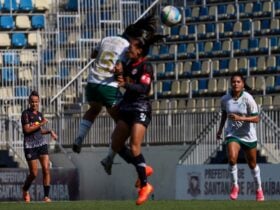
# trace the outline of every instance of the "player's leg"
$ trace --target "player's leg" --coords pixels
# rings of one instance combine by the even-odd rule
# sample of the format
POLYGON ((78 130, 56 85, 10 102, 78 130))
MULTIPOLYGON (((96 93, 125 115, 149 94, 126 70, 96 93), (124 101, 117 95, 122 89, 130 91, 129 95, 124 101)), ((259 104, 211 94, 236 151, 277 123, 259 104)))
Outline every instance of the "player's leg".
POLYGON ((139 205, 143 204, 148 198, 149 196, 153 191, 153 187, 147 182, 146 165, 145 159, 141 152, 141 145, 145 135, 146 131, 146 126, 140 123, 134 123, 131 130, 131 136, 130 143, 132 158, 132 163, 135 167, 140 181, 140 186, 138 194, 138 199, 136 200, 136 204, 139 205))
POLYGON ((256 186, 256 200, 258 201, 262 201, 264 200, 264 196, 261 184, 261 179, 260 170, 259 166, 258 166, 256 161, 257 157, 257 151, 256 147, 252 148, 249 148, 245 150, 246 157, 248 164, 249 168, 251 169, 251 173, 254 179, 256 186))
POLYGON ((49 197, 50 185, 50 178, 51 180, 50 174, 50 170, 49 155, 41 155, 39 158, 40 163, 42 168, 43 180, 44 196, 44 197, 43 201, 48 202, 52 201, 51 200, 49 197))
POLYGON ((130 135, 130 131, 129 127, 124 121, 120 120, 119 120, 112 134, 111 140, 112 139, 110 148, 108 154, 101 162, 101 163, 104 168, 104 169, 108 175, 111 175, 111 170, 113 162, 114 157, 116 153, 120 153, 119 154, 126 162, 130 161, 128 159, 130 158, 129 154, 124 153, 126 152, 126 149, 125 142, 130 135), (110 151, 112 151, 111 155, 110 152, 110 151))
POLYGON ((29 173, 26 179, 22 188, 23 192, 23 198, 25 201, 26 202, 30 202, 30 196, 29 191, 28 191, 34 179, 37 177, 38 173, 38 167, 37 158, 38 158, 36 154, 36 149, 30 148, 31 149, 27 148, 29 149, 24 149, 25 157, 27 161, 29 170, 29 173))
POLYGON ((234 141, 230 141, 228 140, 229 141, 227 145, 228 154, 229 170, 231 177, 232 186, 231 190, 230 197, 232 200, 236 200, 238 196, 239 191, 238 180, 238 170, 237 165, 238 155, 240 150, 240 146, 238 142, 234 141))

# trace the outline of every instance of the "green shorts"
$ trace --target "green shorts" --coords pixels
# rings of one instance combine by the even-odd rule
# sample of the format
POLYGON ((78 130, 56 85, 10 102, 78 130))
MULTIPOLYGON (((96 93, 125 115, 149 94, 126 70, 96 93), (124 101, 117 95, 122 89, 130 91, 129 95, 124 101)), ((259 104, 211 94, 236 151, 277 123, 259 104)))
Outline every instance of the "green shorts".
POLYGON ((226 140, 226 144, 229 144, 231 142, 236 142, 240 145, 243 150, 245 150, 252 149, 257 147, 257 141, 253 142, 245 142, 238 139, 234 137, 227 137, 226 140))
POLYGON ((86 87, 86 98, 88 102, 96 102, 100 103, 104 106, 109 107, 116 105, 121 98, 122 95, 121 94, 118 88, 110 86, 100 84, 88 83, 86 87))

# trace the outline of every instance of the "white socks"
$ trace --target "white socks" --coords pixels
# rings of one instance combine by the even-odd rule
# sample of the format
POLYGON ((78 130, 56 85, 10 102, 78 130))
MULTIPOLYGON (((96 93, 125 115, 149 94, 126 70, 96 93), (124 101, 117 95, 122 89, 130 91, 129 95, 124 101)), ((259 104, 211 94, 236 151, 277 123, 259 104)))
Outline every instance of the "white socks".
POLYGON ((230 170, 232 184, 237 187, 238 185, 238 173, 237 164, 233 165, 229 165, 229 172, 230 170))
POLYGON ((253 169, 251 169, 251 173, 253 177, 256 184, 256 189, 259 190, 262 188, 261 185, 260 169, 258 165, 255 165, 257 166, 253 169))
POLYGON ((80 141, 75 143, 81 144, 88 133, 93 123, 90 121, 83 119, 82 119, 80 123, 79 131, 78 136, 79 138, 76 139, 77 142, 77 140, 80 141))

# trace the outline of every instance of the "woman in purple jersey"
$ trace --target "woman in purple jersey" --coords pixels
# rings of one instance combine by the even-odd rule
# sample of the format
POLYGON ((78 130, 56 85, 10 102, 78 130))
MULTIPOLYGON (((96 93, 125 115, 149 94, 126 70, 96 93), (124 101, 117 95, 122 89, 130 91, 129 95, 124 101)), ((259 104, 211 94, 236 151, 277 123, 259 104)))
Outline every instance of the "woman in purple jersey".
POLYGON ((50 129, 44 128, 48 121, 47 120, 39 110, 39 96, 36 91, 32 91, 29 97, 29 105, 30 107, 22 112, 21 120, 24 137, 24 149, 25 157, 27 161, 29 169, 29 174, 26 179, 23 188, 23 198, 26 202, 30 202, 30 195, 28 191, 33 181, 38 174, 38 159, 41 165, 43 177, 44 195, 44 202, 49 202, 52 200, 49 198, 50 182, 50 177, 49 160, 47 140, 42 135, 50 134, 53 140, 57 140, 57 135, 54 131, 50 129))

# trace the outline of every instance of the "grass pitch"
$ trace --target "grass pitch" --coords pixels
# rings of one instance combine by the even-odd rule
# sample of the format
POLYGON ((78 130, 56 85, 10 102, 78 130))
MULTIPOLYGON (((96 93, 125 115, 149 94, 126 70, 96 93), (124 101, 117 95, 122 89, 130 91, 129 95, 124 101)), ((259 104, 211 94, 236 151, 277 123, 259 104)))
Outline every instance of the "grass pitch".
POLYGON ((0 202, 1 209, 6 210, 135 210, 173 210, 278 210, 280 205, 280 201, 266 201, 262 202, 250 201, 148 201, 144 204, 140 206, 136 206, 134 201, 72 201, 66 202, 55 201, 51 203, 33 202, 26 204, 23 202, 0 202))

